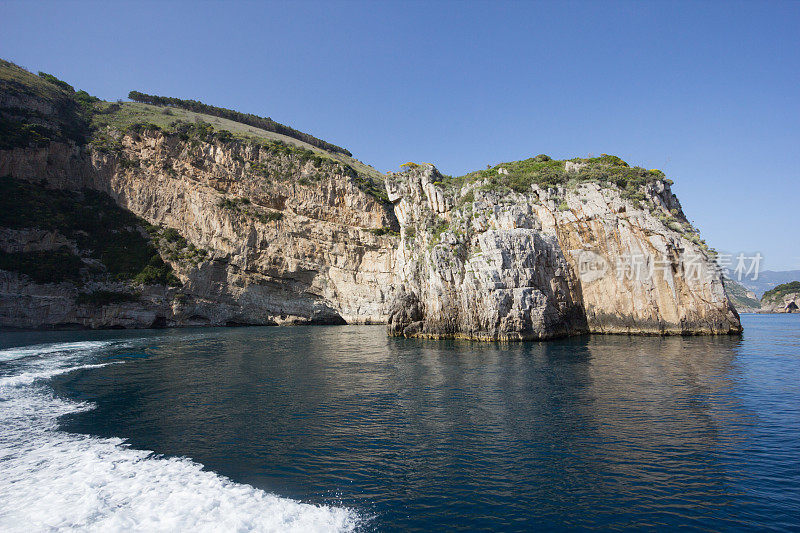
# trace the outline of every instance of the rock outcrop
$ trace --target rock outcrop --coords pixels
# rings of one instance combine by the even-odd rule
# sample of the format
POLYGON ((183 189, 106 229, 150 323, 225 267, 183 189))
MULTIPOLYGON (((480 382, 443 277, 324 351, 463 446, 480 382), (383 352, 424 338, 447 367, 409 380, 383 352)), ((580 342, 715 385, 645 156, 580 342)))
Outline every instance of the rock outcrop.
POLYGON ((578 333, 715 334, 741 331, 738 316, 726 297, 721 276, 708 251, 677 229, 671 229, 658 217, 660 213, 679 213, 679 219, 685 221, 678 203, 665 181, 656 181, 645 188, 646 200, 654 211, 637 207, 614 188, 591 183, 565 188, 544 188, 534 185, 525 193, 496 190, 482 182, 451 188, 441 184, 444 179, 432 165, 421 165, 387 178, 387 188, 401 227, 401 241, 397 256, 398 293, 389 317, 389 332, 394 335, 486 339, 542 339, 578 333))
POLYGON ((432 165, 424 166, 387 178, 387 189, 401 228, 401 241, 397 256, 398 294, 389 315, 389 332, 395 335, 464 338, 486 340, 517 340, 542 339, 587 332, 587 327, 578 282, 554 234, 544 232, 530 205, 487 195, 459 209, 454 207, 456 199, 434 184, 440 176, 432 165))
POLYGON ((795 313, 800 312, 800 282, 796 281, 779 285, 768 291, 762 296, 760 312, 771 313, 795 313))

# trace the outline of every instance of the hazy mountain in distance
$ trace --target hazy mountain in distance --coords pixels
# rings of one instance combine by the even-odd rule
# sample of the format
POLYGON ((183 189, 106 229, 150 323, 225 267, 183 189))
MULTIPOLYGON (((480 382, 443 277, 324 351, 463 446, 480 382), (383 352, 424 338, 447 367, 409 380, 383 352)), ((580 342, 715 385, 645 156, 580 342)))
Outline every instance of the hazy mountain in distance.
POLYGON ((746 288, 754 292, 759 299, 765 292, 781 284, 788 283, 792 281, 800 281, 800 270, 774 271, 769 270, 759 271, 757 279, 753 280, 752 275, 744 276, 739 280, 730 269, 727 268, 726 275, 739 283, 746 288))

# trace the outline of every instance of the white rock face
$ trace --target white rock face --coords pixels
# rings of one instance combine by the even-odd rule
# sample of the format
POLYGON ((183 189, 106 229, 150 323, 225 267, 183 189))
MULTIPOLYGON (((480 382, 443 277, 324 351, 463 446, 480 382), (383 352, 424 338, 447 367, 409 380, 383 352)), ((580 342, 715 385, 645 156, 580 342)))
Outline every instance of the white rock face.
POLYGON ((738 316, 727 300, 717 267, 692 235, 668 228, 664 222, 672 209, 679 213, 676 222, 686 223, 677 201, 663 181, 654 182, 644 192, 654 207, 654 212, 634 206, 633 202, 622 198, 617 190, 589 184, 567 189, 534 189, 528 194, 490 192, 477 185, 450 192, 430 185, 442 178, 430 164, 388 177, 387 184, 401 227, 401 243, 397 255, 400 290, 390 312, 389 331, 393 335, 468 338, 502 340, 546 338, 584 332, 666 334, 728 333, 740 331, 738 316), (433 197, 445 197, 446 212, 431 209, 433 197))
POLYGON ((578 172, 588 164, 579 162, 565 161, 565 172, 578 172))
POLYGON ((587 331, 586 322, 578 299, 573 298, 579 289, 555 236, 542 233, 538 222, 527 205, 475 201, 475 217, 461 210, 452 210, 452 200, 446 202, 448 211, 432 210, 430 198, 444 196, 444 191, 436 186, 431 193, 431 184, 442 176, 429 164, 421 168, 388 177, 387 188, 397 200, 395 206, 402 229, 397 261, 400 290, 390 313, 389 331, 396 335, 465 338, 488 340, 516 340, 549 338, 587 331))
MULTIPOLYGON (((587 332, 666 334, 726 333, 740 331, 739 319, 726 297, 719 273, 686 222, 679 204, 663 181, 654 181, 642 191, 651 208, 641 208, 612 188, 589 184, 569 188, 533 189, 523 194, 494 192, 478 183, 455 190, 442 187, 443 178, 431 164, 386 177, 386 190, 391 206, 364 191, 364 177, 340 165, 238 142, 186 143, 177 136, 151 132, 121 136, 122 152, 109 155, 55 142, 41 148, 0 151, 0 174, 64 189, 92 188, 108 193, 119 204, 153 224, 177 229, 190 243, 209 252, 205 259, 195 264, 172 262, 183 288, 139 287, 140 301, 96 307, 75 303, 78 288, 70 284, 35 284, 23 276, 5 271, 0 274, 0 325, 22 327, 130 327, 241 324, 324 323, 388 323, 390 333, 397 335, 502 340, 542 339, 587 332)), ((5 252, 48 250, 74 245, 52 231, 2 229, 0 245, 5 252)), ((107 283, 79 290, 130 290, 130 286, 107 283)))

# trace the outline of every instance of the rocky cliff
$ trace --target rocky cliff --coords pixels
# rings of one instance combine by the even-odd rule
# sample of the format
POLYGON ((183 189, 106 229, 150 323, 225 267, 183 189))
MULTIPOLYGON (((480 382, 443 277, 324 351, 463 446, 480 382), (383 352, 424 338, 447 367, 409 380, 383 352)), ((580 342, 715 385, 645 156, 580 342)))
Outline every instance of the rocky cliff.
POLYGON ((664 334, 727 333, 740 331, 738 317, 729 304, 711 252, 688 224, 663 175, 632 168, 611 157, 561 162, 538 158, 456 178, 443 176, 431 165, 410 165, 406 171, 383 176, 345 153, 321 149, 301 141, 220 118, 142 104, 110 104, 51 85, 13 65, 0 63, 0 117, 3 135, 0 158, 4 213, 0 220, 0 327, 130 327, 302 323, 388 323, 392 335, 504 340, 542 339, 587 332, 664 334))
POLYGON ((774 313, 795 313, 800 312, 800 281, 794 281, 792 282, 779 285, 768 291, 762 296, 761 303, 761 312, 774 313))
MULTIPOLYGON (((387 178, 387 186, 402 232, 397 258, 398 293, 390 311, 389 330, 393 335, 493 339, 539 339, 587 332, 663 334, 727 333, 740 331, 738 316, 726 297, 720 274, 709 251, 687 227, 681 208, 665 179, 653 179, 640 187, 641 200, 624 198, 625 191, 614 185, 573 179, 556 188, 518 182, 515 190, 490 180, 486 175, 509 176, 508 169, 502 167, 485 172, 472 181, 449 180, 427 163, 387 178)), ((560 163, 568 179, 575 162, 560 163)))
MULTIPOLYGON (((52 288, 52 293, 28 286, 18 275, 6 280, 4 290, 10 301, 4 307, 5 325, 37 327, 52 324, 79 324, 89 326, 193 325, 311 323, 360 323, 385 321, 385 303, 392 289, 394 249, 390 232, 396 222, 384 202, 358 187, 361 176, 338 162, 321 158, 303 160, 306 154, 283 146, 212 140, 187 142, 178 136, 154 130, 118 134, 119 149, 111 153, 59 143, 0 152, 0 174, 34 183, 41 187, 79 191, 86 188, 102 191, 149 224, 175 229, 194 249, 207 251, 199 262, 171 261, 182 287, 161 292, 150 286, 140 303, 147 302, 143 310, 136 311, 137 304, 128 302, 110 312, 107 305, 100 314, 74 306, 71 298, 78 290, 67 285, 52 288), (36 295, 49 302, 46 308, 34 302, 36 295), (14 294, 27 294, 24 302, 14 298, 14 294)), ((7 234, 3 246, 7 252, 29 237, 21 234, 7 234)))
POLYGON ((725 276, 723 280, 727 296, 738 313, 754 313, 759 312, 761 303, 753 291, 749 290, 743 285, 735 280, 725 276))

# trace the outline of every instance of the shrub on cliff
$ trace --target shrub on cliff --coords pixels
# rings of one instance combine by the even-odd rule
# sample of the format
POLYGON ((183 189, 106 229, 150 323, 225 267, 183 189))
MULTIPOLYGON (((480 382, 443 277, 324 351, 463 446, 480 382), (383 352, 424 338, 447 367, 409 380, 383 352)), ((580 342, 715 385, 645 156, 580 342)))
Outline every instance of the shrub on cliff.
POLYGON ((27 123, 21 120, 9 119, 0 117, 0 149, 9 149, 22 146, 45 145, 51 141, 57 139, 58 135, 53 129, 41 124, 31 123, 27 123))
POLYGON ((67 91, 71 92, 75 92, 74 87, 62 80, 61 80, 53 75, 40 71, 39 70, 38 76, 51 83, 67 91))
POLYGON ((147 265, 142 271, 132 279, 136 283, 146 285, 156 285, 181 286, 180 280, 174 274, 170 266, 165 263, 158 254, 154 254, 151 258, 147 265))
POLYGON ((368 229, 369 232, 377 236, 382 236, 386 235, 398 237, 400 234, 390 228, 383 227, 377 228, 368 229))
POLYGON ((279 211, 271 211, 264 214, 257 214, 256 217, 259 221, 263 223, 276 222, 281 220, 284 218, 284 214, 279 211))
POLYGON ((664 179, 664 174, 657 170, 646 170, 640 167, 631 167, 619 157, 605 154, 595 158, 575 158, 569 161, 574 164, 569 172, 565 167, 565 161, 553 160, 542 153, 535 157, 519 161, 504 163, 456 178, 445 178, 443 185, 459 187, 465 182, 485 181, 485 188, 498 191, 511 190, 518 192, 528 192, 532 185, 550 188, 588 182, 603 183, 611 183, 620 189, 622 196, 634 202, 644 198, 640 191, 642 186, 656 180, 664 179))

